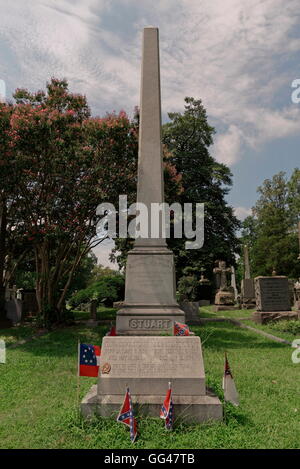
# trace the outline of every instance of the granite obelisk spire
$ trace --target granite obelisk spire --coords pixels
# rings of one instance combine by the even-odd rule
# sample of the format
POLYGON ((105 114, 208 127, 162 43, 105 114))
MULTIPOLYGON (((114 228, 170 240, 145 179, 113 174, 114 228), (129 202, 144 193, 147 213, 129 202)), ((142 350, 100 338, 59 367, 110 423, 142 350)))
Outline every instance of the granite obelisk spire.
POLYGON ((141 80, 140 107, 139 149, 138 170, 137 202, 145 205, 148 210, 148 236, 137 238, 134 244, 134 248, 128 255, 126 270, 125 301, 122 309, 117 312, 117 333, 127 335, 153 335, 168 331, 172 331, 174 320, 184 322, 184 313, 176 302, 175 273, 173 253, 167 248, 166 241, 161 230, 161 221, 151 219, 151 203, 164 203, 163 167, 161 137, 161 107, 160 84, 159 45, 158 28, 148 27, 144 28, 143 37, 141 80), (157 237, 151 237, 151 222, 156 224, 159 228, 157 237))

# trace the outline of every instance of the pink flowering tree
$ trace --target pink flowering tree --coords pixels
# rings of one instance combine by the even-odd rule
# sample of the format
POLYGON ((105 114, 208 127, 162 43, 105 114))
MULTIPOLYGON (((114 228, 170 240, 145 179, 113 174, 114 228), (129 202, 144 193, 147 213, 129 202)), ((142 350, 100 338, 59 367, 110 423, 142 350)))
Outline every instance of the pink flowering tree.
POLYGON ((85 96, 70 93, 66 80, 52 79, 47 85, 47 92, 30 93, 26 90, 18 89, 14 96, 16 103, 10 110, 8 127, 6 131, 6 165, 9 158, 13 159, 14 175, 17 179, 12 198, 14 209, 27 241, 34 251, 37 277, 36 291, 41 323, 48 325, 63 320, 65 297, 74 274, 84 256, 104 239, 95 236, 98 217, 96 213, 97 206, 104 201, 117 205, 119 194, 129 194, 133 192, 136 184, 137 135, 136 127, 122 110, 119 114, 108 114, 103 118, 92 118, 85 96))

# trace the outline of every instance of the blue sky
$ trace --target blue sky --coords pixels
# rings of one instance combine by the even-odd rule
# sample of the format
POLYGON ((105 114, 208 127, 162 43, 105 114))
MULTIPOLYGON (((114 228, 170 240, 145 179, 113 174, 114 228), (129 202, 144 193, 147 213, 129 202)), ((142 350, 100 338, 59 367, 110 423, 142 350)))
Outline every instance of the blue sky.
POLYGON ((300 77, 300 0, 225 0, 162 0, 155 2, 148 0, 23 0, 0 0, 0 79, 5 81, 7 99, 18 86, 34 90, 45 88, 46 81, 52 76, 67 78, 72 91, 86 94, 94 115, 123 108, 130 114, 139 100, 141 37, 143 27, 149 25, 158 26, 160 30, 161 77, 162 93, 162 112, 165 120, 168 112, 183 110, 184 96, 191 96, 202 99, 210 121, 217 131, 211 152, 220 161, 229 165, 234 177, 234 185, 228 197, 229 203, 235 207, 237 215, 242 218, 248 214, 257 197, 256 190, 263 180, 284 169, 289 175, 294 167, 299 166, 300 128, 300 105, 291 101, 291 82, 300 77))

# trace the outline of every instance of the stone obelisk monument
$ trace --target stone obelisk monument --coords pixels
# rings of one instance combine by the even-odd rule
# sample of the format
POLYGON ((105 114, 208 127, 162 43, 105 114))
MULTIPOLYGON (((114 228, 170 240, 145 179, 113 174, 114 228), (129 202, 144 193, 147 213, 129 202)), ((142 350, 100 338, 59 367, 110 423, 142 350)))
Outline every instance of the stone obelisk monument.
MULTIPOLYGON (((184 314, 180 309, 175 298, 175 274, 173 253, 167 249, 165 240, 162 234, 155 238, 149 237, 136 239, 134 248, 128 255, 126 271, 126 290, 124 307, 117 313, 117 336, 105 336, 102 341, 98 386, 93 386, 80 405, 84 416, 89 416, 95 413, 109 417, 120 409, 124 399, 125 390, 129 386, 135 410, 138 406, 140 413, 158 417, 170 381, 172 388, 173 400, 176 416, 186 420, 202 422, 214 419, 222 419, 222 404, 217 397, 207 393, 205 383, 205 375, 200 338, 192 335, 183 337, 172 336, 174 320, 184 322, 184 314)), ((149 27, 144 29, 141 94, 141 109, 137 200, 150 208, 153 202, 161 203, 164 199, 161 136, 160 84, 159 69, 158 28, 149 27)))
POLYGON ((184 323, 184 313, 176 302, 174 255, 168 248, 162 230, 162 216, 151 219, 152 203, 160 204, 164 203, 164 190, 161 133, 161 106, 160 83, 159 46, 158 29, 153 27, 144 28, 142 57, 140 104, 140 119, 138 173, 137 202, 144 204, 148 211, 148 237, 136 238, 133 250, 129 251, 126 268, 125 300, 122 309, 118 311, 116 326, 118 335, 143 335, 156 334, 160 332, 172 332, 174 320, 184 323), (150 237, 156 223, 158 237, 150 237))

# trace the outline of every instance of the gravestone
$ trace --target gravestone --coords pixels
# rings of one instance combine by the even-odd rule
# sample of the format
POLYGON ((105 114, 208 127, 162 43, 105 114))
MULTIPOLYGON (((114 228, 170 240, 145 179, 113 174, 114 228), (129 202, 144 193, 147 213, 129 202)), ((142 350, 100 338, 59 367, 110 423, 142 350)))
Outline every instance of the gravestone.
POLYGON ((201 276, 199 282, 199 306, 205 306, 210 305, 212 294, 212 288, 211 283, 209 279, 205 278, 205 277, 202 270, 201 272, 201 276))
POLYGON ((216 283, 218 290, 215 296, 215 302, 214 311, 232 310, 236 309, 235 302, 234 293, 234 289, 228 286, 228 282, 227 277, 230 274, 231 277, 231 268, 226 268, 226 261, 216 261, 217 266, 213 269, 216 279, 216 283))
POLYGON ((243 309, 250 309, 255 308, 256 302, 255 297, 255 293, 254 278, 251 278, 250 271, 249 253, 248 246, 244 244, 243 248, 244 254, 244 277, 241 282, 241 301, 243 309))
POLYGON ((200 323, 199 310, 200 302, 194 301, 196 302, 188 301, 182 301, 184 302, 180 302, 180 306, 183 311, 184 311, 185 315, 185 320, 186 324, 191 325, 196 325, 200 323))
POLYGON ((260 276, 255 278, 255 284, 256 306, 257 311, 253 313, 253 320, 258 323, 264 323, 271 320, 286 319, 298 319, 298 314, 291 311, 288 278, 284 276, 260 276))
POLYGON ((7 315, 7 317, 12 323, 13 324, 17 324, 21 322, 22 316, 22 303, 19 299, 15 298, 13 298, 5 303, 5 307, 7 315))
MULTIPOLYGON (((200 338, 191 335, 187 337, 158 336, 173 333, 175 320, 183 323, 185 317, 175 298, 175 275, 173 253, 167 249, 165 240, 162 236, 156 239, 136 239, 133 250, 129 252, 126 270, 125 301, 122 308, 117 312, 117 337, 103 337, 101 352, 98 386, 94 386, 82 402, 81 407, 82 413, 87 417, 95 413, 105 416, 111 416, 112 412, 119 410, 124 398, 126 387, 129 385, 134 407, 138 406, 142 414, 149 414, 158 417, 168 386, 168 382, 172 384, 175 413, 190 421, 206 421, 214 419, 222 419, 222 404, 218 398, 207 393, 205 385, 205 377, 200 338)), ((149 206, 153 202, 164 202, 161 142, 161 123, 158 33, 158 28, 144 28, 141 93, 137 200, 149 206)))

